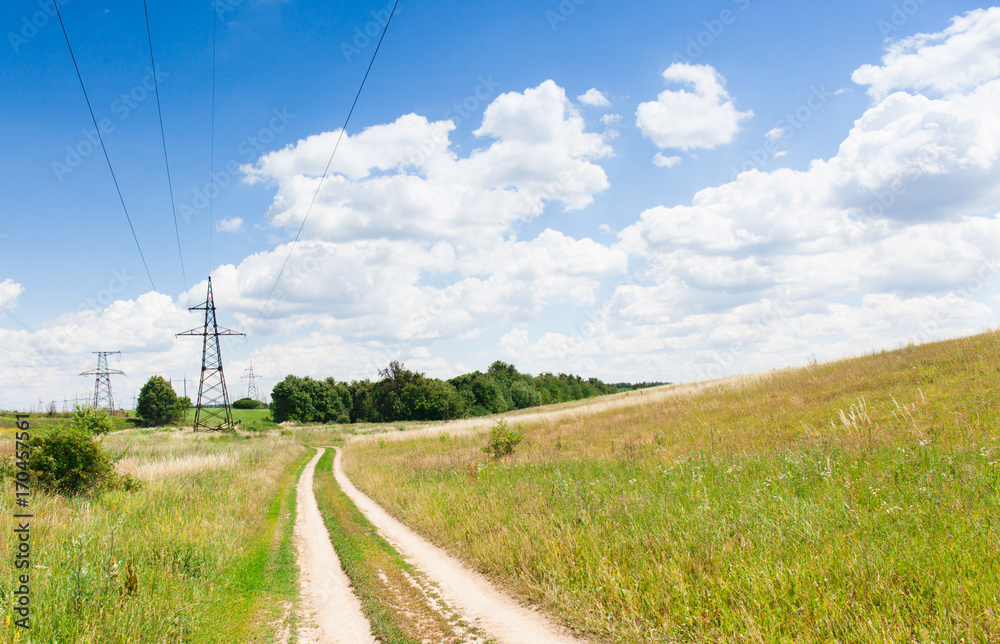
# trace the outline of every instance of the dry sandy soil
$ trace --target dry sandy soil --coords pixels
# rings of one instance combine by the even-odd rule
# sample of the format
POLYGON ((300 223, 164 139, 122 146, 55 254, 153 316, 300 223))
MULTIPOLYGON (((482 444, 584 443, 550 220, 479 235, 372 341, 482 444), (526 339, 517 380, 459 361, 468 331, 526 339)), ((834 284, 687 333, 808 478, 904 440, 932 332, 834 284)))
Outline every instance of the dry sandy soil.
POLYGON ((304 470, 297 486, 297 514, 294 537, 300 569, 300 586, 303 605, 298 640, 301 644, 374 644, 368 621, 363 614, 360 603, 351 590, 349 580, 342 569, 318 509, 313 490, 313 482, 315 465, 325 450, 320 448, 304 470))

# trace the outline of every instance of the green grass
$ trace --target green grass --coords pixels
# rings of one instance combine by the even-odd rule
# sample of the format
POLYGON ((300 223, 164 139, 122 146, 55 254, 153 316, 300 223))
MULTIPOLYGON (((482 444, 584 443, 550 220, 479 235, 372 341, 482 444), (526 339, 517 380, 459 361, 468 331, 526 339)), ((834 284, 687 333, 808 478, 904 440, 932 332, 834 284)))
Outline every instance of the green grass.
MULTIPOLYGON (((256 422, 267 420, 271 420, 270 410, 266 409, 247 410, 243 409, 232 409, 233 418, 234 422, 240 422, 244 425, 249 425, 256 422)), ((190 416, 191 422, 193 422, 193 412, 190 416)))
MULTIPOLYGON (((108 492, 86 497, 63 498, 32 493, 33 566, 32 573, 33 629, 20 635, 20 642, 99 642, 103 643, 170 642, 270 642, 278 625, 273 624, 280 607, 294 603, 297 594, 291 543, 295 476, 304 464, 304 450, 286 437, 195 436, 188 432, 143 430, 111 434, 101 442, 112 451, 126 454, 118 464, 133 471, 147 482, 138 492, 108 492)), ((0 528, 4 534, 2 558, 12 561, 12 494, 0 495, 0 528)), ((13 565, 0 567, 0 589, 11 588, 13 565)), ((13 641, 19 631, 5 624, 1 641, 13 641)), ((10 612, 9 604, 4 607, 4 621, 10 612)))
MULTIPOLYGON (((71 411, 66 413, 60 412, 53 415, 44 414, 27 414, 31 426, 37 430, 44 430, 71 426, 74 415, 71 411)), ((117 431, 135 427, 134 421, 134 413, 121 412, 128 415, 117 415, 112 417, 113 427, 112 431, 117 431)), ((0 430, 14 430, 16 422, 16 412, 0 412, 0 430)))
POLYGON ((545 608, 573 629, 605 642, 988 642, 1000 640, 1000 406, 995 396, 1000 384, 1000 334, 991 334, 770 374, 764 378, 628 408, 599 408, 596 413, 525 424, 526 439, 514 455, 492 464, 480 450, 488 436, 349 441, 348 473, 357 484, 398 517, 523 598, 545 608))

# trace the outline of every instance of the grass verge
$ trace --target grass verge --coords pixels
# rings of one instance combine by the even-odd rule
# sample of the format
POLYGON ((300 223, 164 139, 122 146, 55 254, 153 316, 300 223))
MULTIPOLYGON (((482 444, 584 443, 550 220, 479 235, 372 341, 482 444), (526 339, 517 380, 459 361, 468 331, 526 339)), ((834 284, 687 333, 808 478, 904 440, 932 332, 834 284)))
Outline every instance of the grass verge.
POLYGON ((486 436, 421 438, 409 441, 353 440, 346 446, 351 479, 390 512, 527 601, 543 606, 576 630, 606 642, 847 642, 1000 641, 1000 404, 997 400, 1000 334, 990 334, 770 374, 759 379, 639 406, 524 423, 527 437, 514 456, 490 463, 481 452, 486 436))

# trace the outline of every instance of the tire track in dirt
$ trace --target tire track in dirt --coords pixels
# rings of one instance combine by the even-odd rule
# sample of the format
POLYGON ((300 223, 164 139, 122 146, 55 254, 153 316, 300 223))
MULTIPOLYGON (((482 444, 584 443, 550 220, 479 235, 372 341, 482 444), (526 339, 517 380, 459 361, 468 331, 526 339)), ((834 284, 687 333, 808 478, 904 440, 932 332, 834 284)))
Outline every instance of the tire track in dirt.
POLYGON ((466 568, 457 560, 421 537, 394 518, 352 484, 343 471, 341 450, 336 448, 334 463, 334 475, 338 483, 354 504, 403 557, 436 584, 443 598, 452 606, 472 625, 504 644, 585 644, 585 640, 577 639, 540 613, 523 606, 514 599, 498 590, 482 575, 466 568))
POLYGON ((297 503, 294 539, 300 571, 300 588, 303 605, 298 638, 299 644, 375 644, 376 640, 372 637, 369 623, 363 614, 360 602, 351 589, 349 579, 343 571, 318 508, 313 489, 315 465, 326 449, 317 447, 317 453, 304 469, 297 486, 297 503))

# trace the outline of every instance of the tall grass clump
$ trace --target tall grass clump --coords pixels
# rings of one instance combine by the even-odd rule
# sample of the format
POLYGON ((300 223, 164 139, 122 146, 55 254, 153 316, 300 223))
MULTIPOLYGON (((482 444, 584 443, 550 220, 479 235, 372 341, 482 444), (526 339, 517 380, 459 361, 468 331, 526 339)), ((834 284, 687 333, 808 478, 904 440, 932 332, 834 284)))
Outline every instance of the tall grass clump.
POLYGON ((345 447, 345 465, 354 482, 401 519, 528 601, 543 607, 577 631, 606 642, 827 642, 1000 641, 1000 400, 1000 333, 989 334, 706 386, 695 394, 653 397, 655 404, 575 410, 574 414, 526 422, 519 452, 499 462, 483 456, 478 435, 387 440, 355 438, 345 447))

